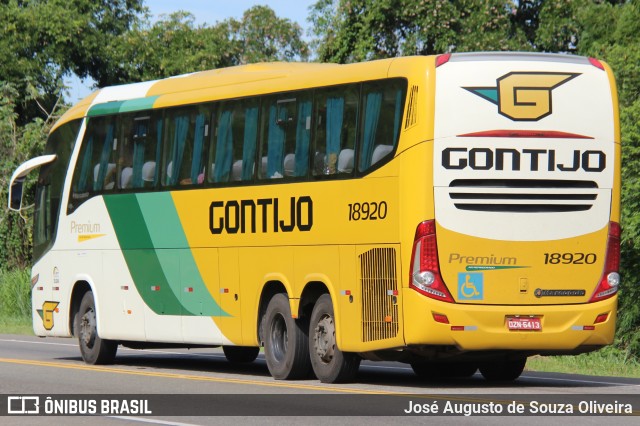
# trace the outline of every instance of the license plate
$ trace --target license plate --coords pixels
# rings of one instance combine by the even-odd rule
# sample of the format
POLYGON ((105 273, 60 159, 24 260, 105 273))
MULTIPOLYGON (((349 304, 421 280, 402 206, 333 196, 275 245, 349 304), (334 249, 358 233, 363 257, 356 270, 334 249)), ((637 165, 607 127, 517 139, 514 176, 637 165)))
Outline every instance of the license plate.
POLYGON ((507 325, 509 330, 532 331, 541 331, 542 329, 540 318, 536 317, 507 317, 507 325))

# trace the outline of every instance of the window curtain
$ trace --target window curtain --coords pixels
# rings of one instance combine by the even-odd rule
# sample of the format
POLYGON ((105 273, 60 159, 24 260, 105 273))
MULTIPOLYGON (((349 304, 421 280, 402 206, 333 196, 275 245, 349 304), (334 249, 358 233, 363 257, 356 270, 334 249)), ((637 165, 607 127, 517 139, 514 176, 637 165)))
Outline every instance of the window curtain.
POLYGON ((337 98, 327 98, 327 112, 326 129, 327 145, 326 162, 328 173, 336 173, 336 166, 341 144, 341 135, 343 122, 344 108, 344 98, 341 97, 337 98))
POLYGON ((257 137, 258 115, 258 107, 250 107, 245 109, 244 137, 243 146, 242 181, 251 180, 254 166, 257 137))
POLYGON ((232 129, 232 110, 226 110, 221 113, 219 123, 215 157, 214 182, 227 182, 229 179, 233 157, 232 147, 233 142, 232 129))
POLYGON ((268 157, 267 172, 267 178, 284 177, 283 163, 284 149, 285 131, 283 126, 278 122, 283 123, 286 119, 286 108, 277 108, 277 104, 273 104, 270 108, 269 117, 268 142, 267 153, 268 157))
POLYGON ((94 190, 98 191, 103 189, 105 182, 104 183, 105 178, 106 178, 111 151, 113 150, 113 140, 114 126, 113 124, 109 124, 102 149, 99 166, 99 171, 97 179, 94 183, 94 190))
POLYGON ((200 114, 196 117, 195 128, 195 133, 193 154, 191 168, 191 183, 194 184, 199 183, 198 177, 202 171, 201 166, 202 160, 203 144, 204 136, 205 118, 204 114, 200 114))
POLYGON ((169 185, 176 185, 179 180, 181 165, 183 158, 186 139, 188 130, 189 120, 189 116, 179 116, 174 119, 175 125, 172 154, 171 159, 172 163, 171 176, 169 176, 169 185))
POLYGON ((295 164, 294 176, 304 176, 307 174, 310 136, 310 126, 307 128, 307 123, 310 118, 312 106, 310 99, 299 103, 298 110, 298 117, 296 131, 295 164))
POLYGON ((370 92, 366 97, 364 126, 362 147, 359 160, 359 170, 362 171, 366 169, 370 166, 375 143, 378 124, 380 115, 382 99, 382 92, 370 92))

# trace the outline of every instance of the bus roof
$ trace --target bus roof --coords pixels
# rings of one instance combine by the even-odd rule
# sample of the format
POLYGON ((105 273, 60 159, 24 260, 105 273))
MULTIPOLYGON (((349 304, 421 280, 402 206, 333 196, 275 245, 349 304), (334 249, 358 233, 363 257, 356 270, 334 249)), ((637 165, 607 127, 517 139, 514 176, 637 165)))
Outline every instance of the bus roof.
POLYGON ((72 107, 57 121, 52 130, 69 121, 87 116, 142 110, 192 104, 214 100, 286 91, 324 85, 331 85, 351 82, 362 78, 362 72, 366 69, 367 79, 378 79, 386 77, 390 64, 396 58, 347 65, 312 63, 289 63, 283 62, 250 64, 192 73, 153 81, 106 87, 98 90, 72 107))

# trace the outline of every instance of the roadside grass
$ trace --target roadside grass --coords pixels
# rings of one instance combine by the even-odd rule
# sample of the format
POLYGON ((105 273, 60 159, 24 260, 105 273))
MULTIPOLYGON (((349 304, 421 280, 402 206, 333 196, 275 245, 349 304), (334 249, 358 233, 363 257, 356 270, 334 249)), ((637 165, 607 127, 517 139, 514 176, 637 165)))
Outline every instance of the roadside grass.
POLYGON ((31 322, 31 305, 30 294, 31 290, 30 279, 30 271, 26 270, 0 271, 0 333, 7 334, 33 334, 31 322))
POLYGON ((574 356, 552 356, 548 357, 536 356, 529 358, 526 366, 526 370, 531 371, 554 372, 579 374, 586 375, 619 377, 640 378, 640 362, 625 351, 615 347, 607 347, 591 353, 574 356))

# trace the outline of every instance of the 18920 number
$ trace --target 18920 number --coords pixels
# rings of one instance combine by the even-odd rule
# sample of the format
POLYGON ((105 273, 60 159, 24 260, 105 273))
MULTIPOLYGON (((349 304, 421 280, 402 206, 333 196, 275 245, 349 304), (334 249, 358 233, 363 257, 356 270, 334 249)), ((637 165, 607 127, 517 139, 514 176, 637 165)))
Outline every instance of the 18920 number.
POLYGON ((349 208, 349 221, 370 220, 382 220, 386 218, 387 214, 387 204, 384 200, 380 202, 374 202, 352 203, 348 204, 349 208))
POLYGON ((544 253, 545 260, 544 264, 593 264, 597 261, 597 257, 595 253, 579 253, 581 252, 573 253, 544 253))

